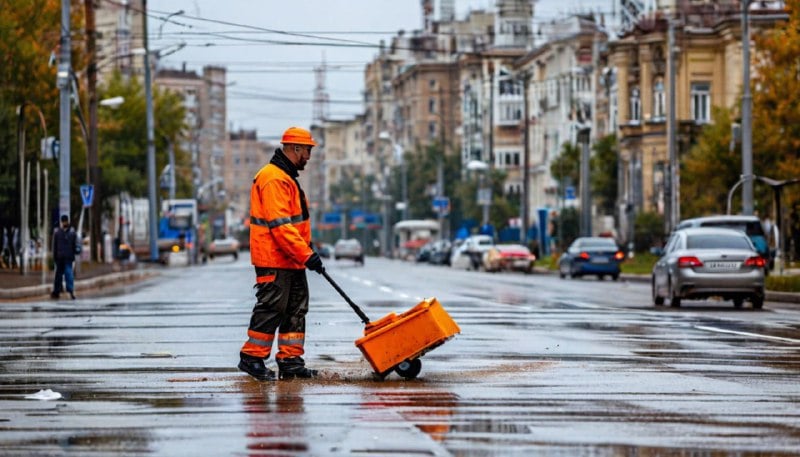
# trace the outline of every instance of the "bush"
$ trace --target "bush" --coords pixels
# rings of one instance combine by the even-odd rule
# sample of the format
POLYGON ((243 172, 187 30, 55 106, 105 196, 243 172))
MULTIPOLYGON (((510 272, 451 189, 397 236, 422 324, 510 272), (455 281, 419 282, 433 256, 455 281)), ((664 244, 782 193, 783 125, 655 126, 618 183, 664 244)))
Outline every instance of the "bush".
POLYGON ((766 277, 765 286, 767 290, 783 292, 800 292, 800 276, 795 275, 787 276, 777 276, 772 273, 766 277))
POLYGON ((634 233, 634 248, 635 252, 649 252, 650 248, 654 246, 661 246, 664 239, 664 219, 662 215, 654 212, 641 212, 636 215, 634 233))

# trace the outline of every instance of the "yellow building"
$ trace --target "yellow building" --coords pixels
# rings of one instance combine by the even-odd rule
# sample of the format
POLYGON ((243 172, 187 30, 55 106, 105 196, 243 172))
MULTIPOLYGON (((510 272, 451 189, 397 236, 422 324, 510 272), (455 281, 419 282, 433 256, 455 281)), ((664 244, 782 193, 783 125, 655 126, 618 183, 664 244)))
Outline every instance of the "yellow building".
MULTIPOLYGON (((642 20, 622 38, 609 44, 608 63, 615 71, 616 77, 613 89, 616 103, 620 165, 620 204, 628 210, 621 219, 631 218, 635 212, 654 211, 665 215, 669 221, 670 207, 669 180, 670 176, 667 128, 669 114, 668 41, 669 23, 667 17, 659 14, 651 18, 642 20)), ((680 12, 682 20, 675 23, 675 85, 676 153, 680 156, 688 152, 705 125, 712 122, 712 107, 738 108, 740 103, 742 75, 741 11, 737 2, 728 4, 698 4, 680 12)), ((773 26, 779 16, 778 11, 753 9, 751 13, 751 33, 773 26)))

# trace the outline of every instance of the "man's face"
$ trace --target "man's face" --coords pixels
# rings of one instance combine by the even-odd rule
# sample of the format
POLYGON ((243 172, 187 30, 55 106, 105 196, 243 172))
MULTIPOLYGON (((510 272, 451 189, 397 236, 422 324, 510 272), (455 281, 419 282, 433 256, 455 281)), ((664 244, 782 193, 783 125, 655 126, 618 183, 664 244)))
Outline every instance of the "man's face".
POLYGON ((61 221, 61 227, 65 229, 69 227, 69 221, 67 220, 63 220, 65 221, 61 221))
POLYGON ((294 155, 295 160, 293 162, 298 170, 303 170, 306 164, 310 158, 312 146, 304 145, 289 145, 294 155))

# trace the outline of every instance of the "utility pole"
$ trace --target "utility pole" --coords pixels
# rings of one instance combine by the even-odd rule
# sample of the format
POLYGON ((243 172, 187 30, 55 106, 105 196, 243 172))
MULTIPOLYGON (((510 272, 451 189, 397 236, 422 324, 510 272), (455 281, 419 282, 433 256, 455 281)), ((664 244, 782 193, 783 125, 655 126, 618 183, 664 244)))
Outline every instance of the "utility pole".
POLYGON ((59 120, 60 147, 59 160, 59 215, 70 215, 70 144, 71 138, 70 133, 70 77, 71 71, 70 0, 62 0, 60 51, 60 59, 57 74, 57 86, 60 91, 59 120))
POLYGON ((522 228, 520 236, 521 244, 528 245, 527 233, 530 224, 529 219, 529 165, 530 157, 529 118, 529 85, 531 77, 530 72, 526 71, 523 74, 523 120, 522 124, 523 128, 523 156, 523 181, 522 214, 522 228))
POLYGON ((578 138, 582 148, 580 163, 580 183, 581 205, 581 215, 580 222, 581 236, 592 236, 591 209, 590 168, 590 151, 589 149, 591 128, 583 127, 578 132, 578 138))
POLYGON ((743 211, 744 215, 752 215, 754 211, 753 190, 752 138, 752 98, 750 86, 750 40, 749 17, 749 6, 752 0, 742 0, 742 35, 743 57, 743 73, 742 120, 742 176, 744 180, 742 189, 743 211))
POLYGON ((679 176, 678 169, 679 165, 676 144, 676 84, 675 19, 671 17, 668 21, 668 54, 667 58, 668 72, 668 89, 669 93, 668 108, 667 132, 669 167, 669 216, 667 226, 667 233, 669 233, 677 226, 679 219, 679 200, 678 196, 679 188, 679 176))
POLYGON ((157 262, 159 257, 157 241, 157 222, 156 177, 154 126, 153 102, 150 64, 147 29, 147 0, 142 0, 143 20, 144 69, 145 79, 146 115, 147 141, 147 160, 148 182, 149 212, 149 233, 150 261, 157 262))
POLYGON ((96 86, 97 78, 96 45, 95 10, 94 0, 84 0, 86 41, 86 47, 88 59, 87 76, 88 112, 89 119, 88 134, 88 156, 89 184, 93 186, 94 192, 93 202, 90 208, 90 255, 93 262, 100 262, 103 256, 103 245, 100 233, 101 225, 101 214, 102 210, 100 186, 100 170, 98 161, 97 102, 96 86))

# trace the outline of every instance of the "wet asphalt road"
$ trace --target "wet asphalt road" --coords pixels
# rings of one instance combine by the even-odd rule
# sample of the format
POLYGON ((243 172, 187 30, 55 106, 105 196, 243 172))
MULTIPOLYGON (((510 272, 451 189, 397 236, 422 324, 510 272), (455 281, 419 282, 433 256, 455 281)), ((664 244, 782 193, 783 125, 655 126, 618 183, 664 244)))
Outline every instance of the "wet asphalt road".
POLYGON ((420 377, 406 381, 394 374, 379 382, 353 343, 363 332, 362 322, 320 276, 309 273, 312 297, 306 340, 307 364, 322 371, 320 380, 256 383, 235 368, 251 310, 253 274, 246 257, 235 261, 223 258, 201 267, 169 269, 159 278, 129 287, 115 296, 81 297, 75 301, 9 302, 0 304, 0 455, 223 455, 560 456, 779 456, 800 454, 800 306, 766 302, 764 310, 734 309, 730 302, 685 302, 681 309, 651 306, 647 284, 587 280, 563 280, 547 275, 493 274, 368 258, 364 268, 347 261, 327 262, 329 272, 372 319, 411 308, 424 297, 436 296, 460 326, 463 333, 423 357, 420 377), (46 402, 24 397, 46 388, 63 396, 46 402))

